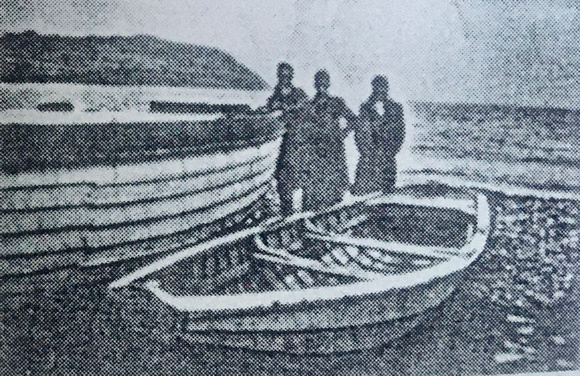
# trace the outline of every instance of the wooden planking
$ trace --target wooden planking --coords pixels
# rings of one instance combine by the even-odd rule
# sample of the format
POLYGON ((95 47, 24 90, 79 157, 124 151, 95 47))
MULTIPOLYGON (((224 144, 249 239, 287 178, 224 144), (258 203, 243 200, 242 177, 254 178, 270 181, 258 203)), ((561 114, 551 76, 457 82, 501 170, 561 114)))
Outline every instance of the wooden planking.
POLYGON ((327 354, 348 352, 373 348, 387 343, 402 336, 418 324, 428 315, 416 315, 404 319, 386 322, 373 325, 359 326, 354 326, 342 329, 336 329, 312 331, 294 332, 194 332, 178 333, 179 337, 192 344, 206 344, 253 350, 288 353, 301 355, 308 354, 327 354))
POLYGON ((174 176, 167 176, 160 172, 150 180, 142 180, 126 183, 100 184, 86 183, 71 185, 60 185, 47 187, 37 186, 0 190, 0 210, 34 210, 59 207, 68 207, 92 205, 119 204, 142 200, 155 199, 206 189, 219 185, 226 184, 265 170, 275 162, 277 154, 276 149, 268 154, 259 154, 246 159, 234 160, 229 165, 219 169, 209 169, 195 173, 185 173, 174 176))
POLYGON ((148 181, 131 184, 98 185, 90 184, 67 185, 51 187, 32 187, 25 189, 0 190, 0 209, 5 211, 20 210, 32 211, 37 210, 55 208, 85 206, 89 205, 94 206, 131 203, 136 201, 153 200, 204 190, 241 180, 249 176, 254 175, 272 167, 276 158, 276 154, 272 154, 245 161, 241 164, 217 171, 209 171, 203 174, 184 175, 174 179, 148 181))
POLYGON ((264 294, 247 294, 231 297, 203 297, 183 297, 173 296, 151 286, 149 290, 162 301, 178 310, 191 312, 190 319, 186 329, 195 332, 190 334, 209 334, 224 339, 220 335, 238 334, 249 335, 253 342, 254 338, 264 339, 260 335, 278 334, 288 331, 293 331, 292 335, 299 334, 294 330, 303 330, 307 333, 321 334, 319 327, 326 325, 333 332, 343 324, 349 327, 359 324, 360 318, 382 321, 408 317, 412 311, 422 312, 429 307, 424 303, 429 301, 440 302, 448 296, 458 281, 466 266, 473 262, 483 249, 488 233, 488 228, 476 233, 469 243, 463 248, 470 249, 470 259, 449 261, 429 269, 390 278, 338 286, 334 288, 324 288, 293 291, 282 291, 264 294), (380 317, 385 314, 394 315, 394 319, 380 317), (240 326, 236 319, 243 319, 243 327, 240 326), (393 303, 386 307, 384 303, 393 303), (360 307, 364 311, 357 311, 360 307), (234 328, 230 331, 226 328, 234 328))
POLYGON ((96 266, 113 262, 146 256, 169 251, 188 246, 205 239, 216 233, 223 231, 226 222, 231 221, 234 223, 239 223, 259 207, 259 203, 255 203, 227 216, 219 219, 209 224, 200 226, 183 232, 171 234, 165 237, 150 239, 146 239, 145 241, 118 246, 108 249, 95 251, 88 254, 81 266, 96 266))
POLYGON ((302 268, 324 273, 329 274, 338 275, 363 279, 374 279, 383 277, 383 274, 363 270, 359 268, 355 268, 336 265, 334 266, 327 265, 315 260, 295 256, 279 257, 270 255, 258 254, 253 254, 254 257, 260 260, 286 266, 290 266, 296 268, 302 268))
POLYGON ((157 181, 137 184, 106 186, 100 186, 95 190, 91 204, 96 205, 127 203, 135 201, 157 199, 178 195, 190 192, 207 190, 217 186, 224 185, 245 179, 250 176, 260 173, 272 168, 276 160, 276 155, 274 154, 269 156, 251 161, 247 163, 227 169, 217 171, 202 175, 189 175, 178 179, 157 181))
MULTIPOLYGON (((0 190, 0 209, 4 211, 15 210, 31 210, 54 207, 80 206, 88 203, 91 195, 95 189, 93 185, 85 184, 78 184, 74 185, 64 185, 52 187, 28 187, 24 189, 20 189, 0 190)), ((0 216, 4 214, 0 213, 0 216)))
POLYGON ((62 208, 51 210, 45 210, 33 212, 18 212, 4 213, 0 214, 0 235, 7 236, 24 233, 43 231, 49 232, 61 229, 71 228, 88 227, 92 225, 92 220, 93 212, 91 208, 83 206, 71 208, 62 208))
MULTIPOLYGON (((286 249, 282 248, 278 248, 273 246, 269 246, 264 243, 261 233, 254 236, 254 243, 260 252, 278 257, 289 257, 292 255, 286 249)), ((272 243, 277 245, 280 246, 280 244, 277 240, 278 238, 275 233, 270 233, 266 235, 267 242, 271 245, 272 243), (272 239, 276 239, 276 241, 272 242, 272 239), (274 238, 270 237, 271 234, 274 238)))
POLYGON ((88 246, 93 248, 109 246, 125 241, 136 241, 152 237, 165 235, 181 231, 187 230, 200 225, 209 223, 217 219, 235 212, 259 199, 268 189, 269 185, 263 185, 248 195, 225 202, 207 209, 201 209, 198 211, 148 223, 127 225, 119 228, 105 229, 88 233, 86 238, 88 246))
POLYGON ((241 277, 246 275, 250 270, 251 265, 249 261, 246 261, 220 273, 214 274, 210 276, 203 278, 198 281, 200 292, 211 292, 228 283, 241 277))
POLYGON ((26 255, 61 252, 87 248, 86 234, 89 230, 75 230, 55 233, 41 234, 33 234, 18 236, 0 236, 0 256, 17 255, 26 255))
POLYGON ((330 254, 333 258, 336 264, 339 265, 345 266, 349 264, 351 260, 350 259, 348 254, 343 248, 339 247, 333 247, 331 251, 330 250, 330 254))
POLYGON ((264 230, 263 225, 259 225, 251 228, 244 229, 228 235, 199 244, 194 245, 179 252, 165 257, 151 264, 137 270, 113 282, 109 286, 110 290, 124 287, 135 281, 145 277, 151 274, 159 271, 182 260, 201 254, 217 247, 233 243, 241 240, 264 230))
POLYGON ((23 188, 41 186, 58 186, 76 184, 113 184, 134 183, 162 179, 170 179, 189 174, 195 174, 206 171, 213 171, 230 167, 234 164, 240 164, 249 159, 273 154, 277 154, 280 142, 279 138, 273 141, 269 141, 256 147, 248 147, 225 153, 212 153, 200 156, 194 156, 186 158, 174 158, 166 160, 136 164, 129 164, 117 166, 106 166, 85 168, 65 169, 37 172, 28 172, 16 174, 0 174, 0 185, 1 189, 12 188, 23 188))
POLYGON ((296 274, 298 277, 303 283, 305 285, 308 287, 312 287, 313 286, 315 282, 312 276, 305 270, 301 269, 297 271, 296 274))
MULTIPOLYGON (((306 212, 298 213, 286 218, 277 217, 271 218, 256 226, 229 234, 219 238, 189 247, 178 252, 167 256, 135 271, 113 282, 109 286, 110 290, 124 287, 138 280, 158 271, 168 267, 184 259, 186 259, 220 246, 237 242, 249 237, 266 232, 269 233, 276 231, 276 229, 296 223, 312 217, 326 213, 342 210, 358 203, 362 203, 378 195, 374 194, 353 198, 346 202, 342 202, 330 208, 326 209, 321 213, 306 212)), ((188 310, 190 297, 177 298, 159 290, 161 295, 157 296, 162 300, 165 298, 170 299, 164 303, 174 305, 181 310, 188 310)))
POLYGON ((114 263, 120 261, 141 258, 181 248, 203 240, 222 230, 227 218, 231 218, 235 223, 239 223, 251 213, 256 210, 259 204, 253 204, 225 218, 216 221, 210 224, 201 226, 192 230, 159 238, 144 240, 146 241, 117 246, 109 249, 88 253, 83 250, 52 254, 0 258, 0 277, 19 276, 26 278, 25 274, 37 273, 43 271, 51 271, 65 267, 92 268, 96 267, 101 268, 106 264, 114 263))
POLYGON ((129 272, 132 268, 139 267, 145 260, 135 260, 135 263, 115 264, 104 265, 98 268, 91 268, 87 269, 75 267, 68 267, 44 273, 36 273, 19 276, 14 276, 2 279, 0 286, 0 294, 11 294, 9 295, 24 293, 29 294, 35 291, 55 291, 69 289, 81 285, 92 285, 100 283, 105 283, 115 277, 129 272))
POLYGON ((269 169, 256 176, 225 186, 173 199, 165 199, 158 202, 146 203, 135 205, 92 210, 91 214, 93 226, 97 227, 128 222, 133 222, 145 220, 163 216, 173 216, 184 212, 188 212, 223 201, 241 196, 271 180, 274 172, 274 169, 269 169))
POLYGON ((390 255, 375 249, 370 248, 367 248, 363 249, 364 254, 365 253, 372 259, 373 259, 383 264, 395 264, 400 263, 400 261, 392 256, 390 255))
POLYGON ((191 175, 183 176, 177 179, 159 180, 133 184, 111 185, 82 185, 34 188, 23 190, 0 191, 0 197, 4 198, 2 205, 3 210, 36 210, 53 208, 57 207, 96 206, 118 204, 124 204, 146 200, 156 200, 182 194, 210 189, 219 185, 225 185, 264 171, 272 166, 275 160, 275 155, 255 160, 232 168, 208 173, 204 175, 191 175))
POLYGON ((29 274, 41 271, 45 271, 68 267, 75 266, 82 262, 85 256, 83 251, 78 250, 69 252, 54 254, 35 255, 32 257, 20 257, 0 258, 0 277, 29 274))
POLYGON ((214 223, 182 233, 172 234, 167 236, 151 239, 146 239, 145 241, 116 246, 109 249, 98 251, 88 253, 81 264, 83 266, 97 266, 122 260, 128 260, 178 249, 181 247, 193 244, 204 239, 220 230, 219 225, 214 223))
POLYGON ((282 290, 287 289, 285 285, 272 269, 268 267, 262 267, 264 268, 260 268, 260 271, 263 275, 266 280, 274 290, 282 290))
POLYGON ((243 181, 201 192, 175 198, 162 199, 157 201, 120 206, 67 208, 27 213, 11 213, 0 215, 0 235, 5 235, 39 231, 55 231, 62 229, 81 227, 100 227, 153 219, 160 217, 176 215, 183 212, 188 212, 221 201, 244 194, 252 189, 265 183, 272 177, 274 169, 269 169, 260 174, 243 181))
POLYGON ((33 234, 0 238, 0 252, 4 255, 13 255, 56 252, 74 248, 93 248, 106 247, 153 238, 187 230, 203 224, 206 224, 233 213, 251 204, 260 198, 267 191, 268 185, 263 185, 247 195, 216 204, 214 206, 173 217, 158 219, 150 222, 140 223, 130 223, 124 226, 111 228, 76 230, 44 234, 33 234))
MULTIPOLYGON (((297 305, 314 304, 339 300, 344 298, 353 299, 361 298, 371 295, 381 294, 389 290, 413 288, 419 285, 448 278, 452 275, 460 273, 478 258, 485 246, 489 230, 477 232, 465 247, 471 249, 469 258, 454 258, 427 268, 396 275, 384 275, 384 277, 349 284, 347 290, 345 285, 341 285, 302 290, 298 292, 287 291, 283 292, 269 292, 253 295, 251 300, 248 296, 177 296, 152 286, 148 286, 149 290, 159 299, 177 310, 190 312, 195 315, 201 316, 231 313, 241 314, 260 309, 268 308, 275 304, 280 307, 291 307, 297 305)), ((110 285, 110 288, 122 287, 136 279, 140 278, 174 263, 179 260, 194 255, 197 248, 190 250, 185 250, 179 254, 173 255, 140 270, 110 285)), ((259 226, 244 233, 240 232, 199 246, 206 250, 214 244, 222 244, 226 241, 236 241, 260 232, 264 229, 259 226)), ((284 221, 281 225, 288 223, 284 221)))
POLYGON ((387 289, 381 293, 322 302, 315 304, 296 305, 288 309, 281 308, 242 315, 214 315, 204 318, 191 314, 187 327, 187 331, 227 331, 231 332, 286 331, 318 330, 344 328, 351 326, 371 325, 391 320, 395 320, 418 314, 426 310, 437 306, 453 292, 458 281, 456 274, 432 282, 403 289, 387 289))

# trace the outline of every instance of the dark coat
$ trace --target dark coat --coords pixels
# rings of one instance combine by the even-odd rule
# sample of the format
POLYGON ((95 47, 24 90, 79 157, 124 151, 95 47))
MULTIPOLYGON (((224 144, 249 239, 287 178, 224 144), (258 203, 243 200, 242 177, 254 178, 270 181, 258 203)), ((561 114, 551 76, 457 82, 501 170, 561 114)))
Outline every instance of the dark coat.
POLYGON ((405 128, 403 110, 401 105, 390 100, 384 103, 384 114, 380 115, 377 111, 372 101, 367 101, 361 105, 358 124, 355 133, 355 141, 360 154, 355 183, 352 191, 356 194, 362 194, 377 191, 390 192, 394 186, 397 172, 396 157, 401 148, 405 138, 405 128))
POLYGON ((304 194, 304 204, 306 210, 315 210, 330 206, 341 201, 344 193, 348 188, 348 171, 345 152, 344 141, 349 127, 343 129, 340 125, 340 119, 346 119, 350 126, 356 120, 356 116, 349 109, 342 98, 323 95, 317 95, 310 104, 313 124, 308 135, 310 146, 309 175, 304 194))
POLYGON ((285 94, 277 85, 272 95, 268 100, 266 106, 269 111, 282 111, 281 119, 285 125, 285 132, 282 138, 282 142, 275 175, 278 183, 278 192, 280 196, 281 205, 283 214, 287 215, 290 214, 291 208, 292 192, 296 189, 300 188, 301 179, 298 167, 303 164, 301 160, 302 156, 301 148, 304 143, 304 132, 303 130, 305 123, 304 119, 306 111, 305 107, 308 102, 308 97, 302 89, 293 87, 285 94))
POLYGON ((361 105, 359 117, 360 121, 355 133, 355 141, 361 155, 369 155, 392 158, 399 152, 404 141, 405 135, 405 128, 403 110, 401 104, 391 101, 384 103, 384 114, 381 116, 377 111, 373 103, 367 101, 361 105))

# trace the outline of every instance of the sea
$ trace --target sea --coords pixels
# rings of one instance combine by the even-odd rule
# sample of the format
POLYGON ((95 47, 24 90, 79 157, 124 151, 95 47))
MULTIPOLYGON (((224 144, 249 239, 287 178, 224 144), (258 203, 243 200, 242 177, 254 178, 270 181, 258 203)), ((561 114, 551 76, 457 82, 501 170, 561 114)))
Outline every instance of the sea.
POLYGON ((520 107, 512 105, 482 104, 423 103, 409 103, 409 137, 405 148, 399 157, 400 179, 403 183, 431 181, 451 185, 471 187, 503 192, 507 194, 576 199, 580 196, 580 112, 570 109, 543 107, 520 107))

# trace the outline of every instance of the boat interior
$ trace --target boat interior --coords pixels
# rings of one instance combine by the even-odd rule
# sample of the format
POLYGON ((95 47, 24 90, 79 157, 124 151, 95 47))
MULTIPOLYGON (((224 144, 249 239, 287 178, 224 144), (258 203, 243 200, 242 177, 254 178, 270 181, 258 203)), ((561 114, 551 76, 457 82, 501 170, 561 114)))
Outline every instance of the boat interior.
POLYGON ((206 249, 165 265, 154 265, 142 275, 147 275, 147 280, 130 276, 116 286, 136 281, 159 297, 214 296, 250 294, 311 289, 346 285, 402 275, 410 275, 424 270, 444 267, 446 263, 457 261, 461 264, 474 257, 479 248, 473 245, 474 235, 485 228, 485 220, 480 212, 486 204, 485 199, 474 197, 427 199, 406 194, 395 194, 367 199, 334 208, 323 213, 298 215, 272 224, 239 239, 206 249))

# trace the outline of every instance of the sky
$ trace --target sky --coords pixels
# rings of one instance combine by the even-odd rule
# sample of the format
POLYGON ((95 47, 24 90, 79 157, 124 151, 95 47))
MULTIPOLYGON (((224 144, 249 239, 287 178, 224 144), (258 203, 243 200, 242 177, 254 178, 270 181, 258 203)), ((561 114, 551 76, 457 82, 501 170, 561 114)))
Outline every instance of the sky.
POLYGON ((346 98, 349 103, 359 103, 369 93, 372 75, 384 74, 390 79, 393 97, 404 100, 456 101, 531 104, 555 104, 580 108, 580 6, 572 0, 384 0, 380 1, 336 0, 197 0, 193 1, 157 0, 63 0, 56 2, 29 0, 4 0, 0 6, 0 30, 17 31, 32 29, 39 32, 72 35, 151 34, 167 39, 219 47, 229 53, 274 85, 276 64, 284 59, 295 66, 297 84, 312 93, 312 78, 316 70, 326 68, 332 76, 331 91, 346 98))

